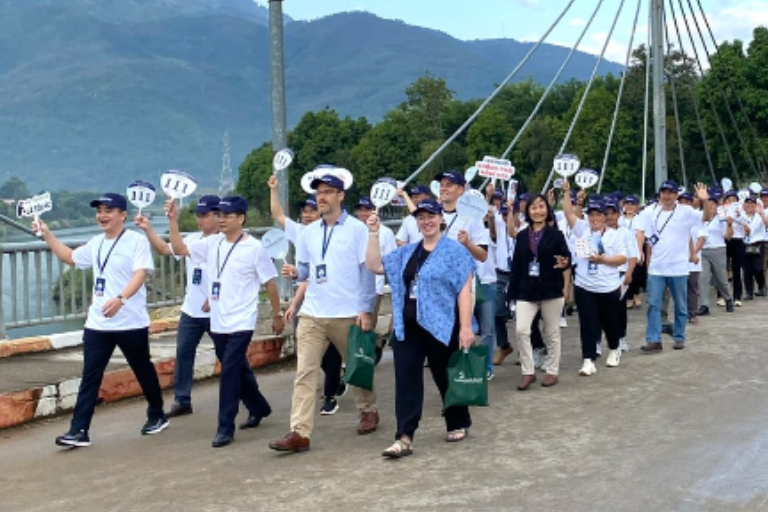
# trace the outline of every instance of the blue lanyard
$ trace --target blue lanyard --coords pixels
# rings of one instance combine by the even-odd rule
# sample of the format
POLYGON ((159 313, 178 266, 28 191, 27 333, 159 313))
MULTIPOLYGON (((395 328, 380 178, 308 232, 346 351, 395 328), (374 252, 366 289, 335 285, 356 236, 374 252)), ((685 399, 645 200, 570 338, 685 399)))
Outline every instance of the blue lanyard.
POLYGON ((443 234, 443 236, 447 236, 450 231, 450 230, 458 218, 458 213, 455 213, 455 216, 443 234))
POLYGON ((224 261, 224 263, 221 267, 219 266, 220 256, 220 249, 223 242, 226 239, 224 238, 221 239, 217 250, 217 263, 216 263, 218 274, 218 279, 220 279, 223 272, 228 262, 230 256, 235 248, 242 239, 245 233, 242 233, 230 249, 224 261))
MULTIPOLYGON (((676 210, 677 204, 676 204, 672 211, 670 215, 662 227, 656 234, 660 236, 663 232, 671 220, 672 216, 673 217, 676 210)), ((656 228, 660 216, 663 211, 664 210, 660 208, 660 210, 658 214, 654 223, 654 228, 656 228)))
POLYGON ((335 227, 335 224, 331 229, 330 234, 328 234, 327 229, 327 224, 323 221, 324 234, 322 248, 322 261, 325 261, 325 257, 330 244, 335 227))
POLYGON ((97 265, 99 269, 101 275, 103 275, 105 269, 113 250, 125 232, 125 229, 123 229, 112 245, 110 249, 107 254, 106 258, 102 266, 101 261, 101 253, 104 241, 104 238, 102 238, 99 249, 97 257, 97 265))

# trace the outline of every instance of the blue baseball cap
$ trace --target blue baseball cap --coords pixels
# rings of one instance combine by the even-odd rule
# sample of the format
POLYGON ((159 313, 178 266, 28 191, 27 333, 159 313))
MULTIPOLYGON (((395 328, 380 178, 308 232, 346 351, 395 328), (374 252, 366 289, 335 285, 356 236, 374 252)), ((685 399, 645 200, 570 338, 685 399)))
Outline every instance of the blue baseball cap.
POLYGON ((611 208, 615 210, 616 212, 620 212, 620 208, 619 203, 616 199, 612 198, 605 200, 604 205, 605 209, 611 208))
POLYGON ((410 196, 419 195, 431 195, 431 191, 428 186, 424 185, 418 185, 410 189, 409 194, 410 196))
POLYGON ((620 202, 625 199, 624 194, 620 191, 616 190, 608 195, 615 200, 615 201, 620 202))
POLYGON ((693 202, 693 196, 691 193, 687 192, 683 193, 681 193, 678 198, 679 199, 687 200, 688 201, 693 202))
POLYGON ((578 200, 578 192, 574 190, 571 190, 570 192, 570 196, 572 204, 575 204, 578 200))
POLYGON ((732 197, 738 199, 738 195, 736 191, 731 190, 731 191, 726 192, 722 198, 726 200, 732 197))
POLYGON ((625 197, 624 202, 626 203, 639 204, 640 201, 639 200, 636 196, 633 195, 629 195, 625 197))
POLYGON ((359 209, 361 208, 373 210, 375 207, 371 200, 369 196, 364 196, 360 198, 355 207, 355 209, 359 209))
POLYGON ((204 195, 199 199, 197 204, 195 208, 195 213, 200 214, 206 214, 217 209, 214 207, 218 206, 220 199, 218 196, 212 195, 204 195))
POLYGON ((508 214, 509 210, 509 208, 506 204, 502 204, 500 208, 500 212, 502 215, 507 214, 508 214))
POLYGON ((667 180, 663 182, 662 183, 659 188, 659 191, 663 191, 665 190, 672 191, 676 193, 678 193, 680 189, 679 185, 675 182, 671 180, 667 180))
POLYGON ((748 195, 744 200, 745 204, 747 202, 755 202, 756 204, 757 198, 753 195, 748 195))
POLYGON ((418 204, 412 214, 415 218, 420 212, 426 212, 434 214, 442 214, 442 207, 436 200, 432 199, 425 199, 418 204))
POLYGON ((529 201, 531 196, 530 195, 529 193, 524 193, 519 196, 519 201, 529 201))
POLYGON ((768 197, 768 189, 762 189, 759 194, 760 197, 768 197))
POLYGON ((604 202, 598 201, 590 201, 588 204, 587 209, 587 213, 591 213, 590 212, 595 210, 600 212, 601 213, 606 213, 606 206, 604 202))
POLYGON ((467 185, 466 184, 466 180, 463 173, 461 173, 455 170, 448 170, 438 174, 435 178, 436 181, 440 181, 447 178, 450 182, 463 186, 467 185))
POLYGON ((497 190, 492 194, 492 198, 495 199, 503 199, 504 195, 504 194, 501 190, 497 190))
POLYGON ((128 211, 127 200, 123 195, 116 193, 103 193, 101 197, 90 202, 90 207, 97 208, 102 205, 103 205, 109 208, 117 208, 123 211, 128 211))
POLYGON ((222 198, 221 198, 218 204, 214 209, 225 213, 247 213, 248 207, 247 201, 242 196, 227 196, 222 198))
POLYGON ((320 184, 325 184, 340 191, 344 191, 344 182, 339 178, 331 174, 327 174, 321 177, 316 178, 311 182, 310 187, 311 189, 316 190, 320 184))
POLYGON ((313 209, 317 211, 317 203, 315 198, 313 197, 308 197, 308 198, 298 203, 300 208, 303 209, 303 208, 308 206, 313 209))
POLYGON ((710 201, 719 202, 723 197, 721 193, 716 191, 714 191, 709 194, 709 199, 710 201))

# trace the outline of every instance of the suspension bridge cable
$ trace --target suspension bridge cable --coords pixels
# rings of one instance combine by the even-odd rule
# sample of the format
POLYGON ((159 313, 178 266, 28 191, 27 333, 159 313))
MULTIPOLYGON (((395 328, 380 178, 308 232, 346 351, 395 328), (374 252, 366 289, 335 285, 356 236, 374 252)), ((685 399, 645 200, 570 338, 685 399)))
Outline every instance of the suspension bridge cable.
POLYGON ((506 159, 518 142, 536 116, 548 96, 558 81, 561 75, 572 58, 594 20, 605 0, 599 0, 598 4, 574 45, 571 49, 565 60, 549 84, 547 88, 532 112, 528 118, 504 152, 500 158, 506 159))
MULTIPOLYGON (((567 146, 582 112, 586 101, 597 74, 599 67, 602 62, 622 11, 625 4, 625 0, 621 0, 620 4, 600 54, 593 69, 590 79, 584 92, 574 117, 564 141, 559 151, 559 155, 563 153, 567 146)), ((542 193, 546 193, 553 176, 554 170, 554 166, 550 172, 547 180, 543 188, 542 193)))
POLYGON ((480 106, 474 114, 442 145, 413 173, 404 181, 404 187, 419 175, 451 144, 470 126, 492 101, 517 74, 521 69, 544 42, 549 35, 565 16, 576 0, 570 0, 564 9, 554 22, 540 39, 529 51, 523 59, 518 65, 480 106))
MULTIPOLYGON (((683 186, 688 188, 687 171, 685 161, 684 147, 682 133, 680 122, 679 109, 677 97, 677 88, 674 73, 670 68, 669 77, 671 86, 675 119, 679 154, 683 179, 683 186)), ((662 13, 664 24, 665 36, 667 43, 667 53, 671 58, 673 52, 672 50, 673 46, 669 37, 669 33, 666 19, 666 15, 663 11, 662 13)), ((674 60, 670 59, 672 64, 674 60)))
MULTIPOLYGON (((742 135, 741 130, 736 120, 725 92, 719 81, 710 73, 722 98, 727 113, 736 131, 737 136, 755 177, 757 177, 757 171, 752 154, 742 135)), ((707 44, 699 23, 695 16, 695 13, 691 4, 691 0, 687 0, 691 15, 693 18, 694 25, 698 34, 711 71, 712 69, 712 63, 711 56, 707 47, 707 44)), ((685 18, 686 15, 682 0, 678 0, 681 12, 685 18)))
MULTIPOLYGON (((693 106, 698 129, 701 135, 706 157, 713 182, 717 182, 708 141, 707 140, 700 112, 698 99, 693 86, 690 86, 689 91, 693 106)), ((665 10, 663 13, 664 26, 667 41, 670 48, 672 47, 671 39, 669 33, 669 26, 665 10)), ((682 46, 681 47, 681 54, 685 62, 686 55, 682 46)), ((670 73, 670 77, 672 77, 673 73, 670 73)))
MULTIPOLYGON (((717 128, 722 139, 734 176, 738 182, 741 182, 730 147, 721 122, 718 115, 715 107, 712 102, 707 102, 711 108, 717 128)), ((683 20, 686 25, 688 32, 689 39, 691 43, 697 65, 698 65, 700 76, 704 77, 704 70, 699 57, 687 19, 683 15, 683 20)), ((681 50, 685 53, 682 39, 677 20, 677 15, 674 7, 673 0, 669 0, 669 5, 671 9, 672 18, 675 26, 681 50)))
POLYGON ((638 2, 634 18, 633 26, 627 51, 625 62, 614 111, 612 123, 607 144, 600 175, 597 192, 601 193, 603 182, 607 167, 616 127, 621 103, 623 96, 626 80, 629 70, 636 31, 643 0, 638 0, 638 2))
MULTIPOLYGON (((759 138, 755 129, 748 115, 738 91, 734 79, 730 73, 726 73, 727 78, 737 100, 740 109, 753 137, 753 143, 759 148, 759 138)), ((702 5, 701 0, 697 0, 700 13, 712 41, 712 44, 718 52, 720 48, 714 35, 705 12, 702 5)), ((759 155, 756 150, 756 156, 758 163, 762 165, 764 175, 766 171, 766 164, 765 155, 759 155)), ((689 7, 691 7, 691 12, 694 12, 689 0, 689 7)))
POLYGON ((649 17, 648 22, 646 54, 645 65, 645 89, 644 112, 644 126, 642 162, 641 189, 641 201, 645 204, 645 196, 647 173, 649 123, 651 76, 650 70, 651 70, 650 56, 651 46, 651 31, 652 21, 653 3, 649 1, 649 17))

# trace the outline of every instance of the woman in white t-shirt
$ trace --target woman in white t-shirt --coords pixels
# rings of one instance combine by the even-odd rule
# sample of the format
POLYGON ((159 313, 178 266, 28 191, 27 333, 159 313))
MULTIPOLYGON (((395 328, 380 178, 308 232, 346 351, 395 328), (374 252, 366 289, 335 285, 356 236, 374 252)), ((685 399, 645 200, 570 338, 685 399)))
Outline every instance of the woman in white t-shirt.
POLYGON ((33 229, 40 229, 43 238, 58 259, 83 270, 92 269, 94 274, 94 287, 83 334, 84 367, 73 418, 68 432, 55 440, 57 445, 71 447, 83 447, 91 444, 88 432, 97 402, 103 375, 115 348, 119 347, 136 376, 149 405, 147 410, 148 420, 140 432, 145 435, 159 433, 169 425, 163 410, 163 398, 156 370, 151 361, 149 346, 149 317, 146 306, 145 278, 154 268, 149 243, 143 235, 125 229, 127 214, 127 200, 123 195, 108 193, 91 202, 90 206, 97 209, 96 219, 103 234, 94 237, 85 245, 73 250, 59 241, 42 221, 33 222, 33 229))
POLYGON ((738 194, 734 191, 728 191, 724 197, 724 204, 727 218, 729 224, 732 228, 732 235, 726 242, 727 261, 731 271, 734 305, 738 307, 742 305, 741 301, 743 292, 743 286, 742 271, 744 266, 745 252, 745 248, 744 239, 746 235, 745 230, 746 219, 742 205, 738 201, 738 194))
POLYGON ((606 227, 606 208, 603 202, 591 202, 586 206, 588 221, 578 218, 571 203, 567 180, 563 186, 565 193, 563 203, 564 212, 577 240, 577 255, 575 275, 575 295, 579 317, 583 364, 579 374, 585 376, 593 375, 597 371, 594 362, 597 358, 597 346, 604 331, 610 350, 606 366, 613 367, 619 366, 620 356, 619 344, 621 336, 620 313, 621 304, 620 299, 621 278, 619 269, 627 260, 627 253, 624 239, 614 230, 606 227), (583 244, 591 255, 587 258, 578 247, 583 244))
POLYGON ((747 197, 743 203, 744 211, 747 222, 744 227, 746 234, 744 240, 745 244, 744 267, 744 285, 746 293, 744 298, 752 301, 755 295, 762 297, 766 296, 766 281, 763 263, 763 257, 765 234, 765 230, 768 221, 762 208, 762 203, 758 209, 756 197, 747 197), (758 292, 754 293, 755 282, 758 287, 758 292))

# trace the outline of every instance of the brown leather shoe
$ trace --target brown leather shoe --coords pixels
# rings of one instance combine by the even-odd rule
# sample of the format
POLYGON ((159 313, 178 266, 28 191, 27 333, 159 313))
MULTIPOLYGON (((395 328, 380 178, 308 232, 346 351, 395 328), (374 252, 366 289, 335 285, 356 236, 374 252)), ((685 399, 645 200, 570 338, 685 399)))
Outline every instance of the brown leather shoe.
POLYGON ((379 416, 377 411, 372 412, 362 412, 360 418, 358 429, 358 434, 361 435, 369 434, 374 432, 377 430, 377 426, 379 422, 379 416))
POLYGON ((292 452, 297 453, 306 451, 310 449, 310 439, 300 435, 294 431, 285 436, 282 440, 270 442, 269 447, 274 450, 284 452, 292 452))
POLYGON ((518 386, 518 390, 523 391, 527 390, 532 384, 536 382, 537 379, 535 375, 523 375, 519 385, 518 386))
POLYGON ((543 380, 542 385, 544 387, 551 387, 559 383, 559 379, 557 375, 547 374, 546 375, 543 380))
POLYGON ((498 349, 495 353, 493 357, 493 366, 500 366, 506 358, 514 352, 514 348, 511 346, 505 349, 498 349))

